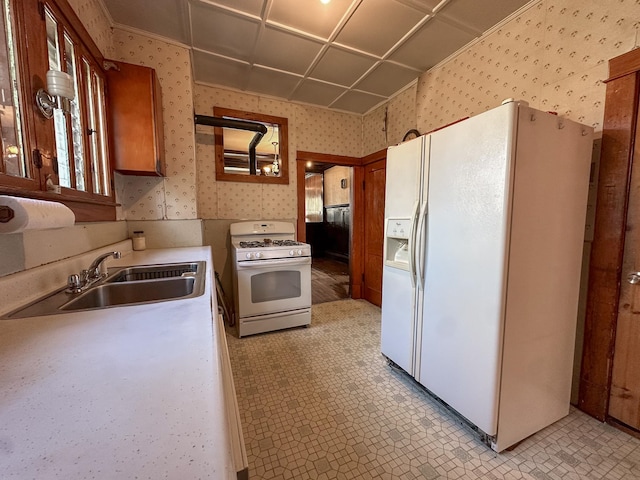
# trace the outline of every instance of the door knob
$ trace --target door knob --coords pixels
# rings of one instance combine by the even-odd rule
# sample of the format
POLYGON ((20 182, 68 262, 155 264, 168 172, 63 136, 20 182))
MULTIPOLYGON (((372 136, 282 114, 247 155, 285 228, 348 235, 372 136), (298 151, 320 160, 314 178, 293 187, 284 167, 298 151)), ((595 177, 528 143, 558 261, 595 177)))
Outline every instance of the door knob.
POLYGON ((628 283, 633 284, 640 284, 640 272, 633 272, 629 274, 628 273, 627 279, 628 283))

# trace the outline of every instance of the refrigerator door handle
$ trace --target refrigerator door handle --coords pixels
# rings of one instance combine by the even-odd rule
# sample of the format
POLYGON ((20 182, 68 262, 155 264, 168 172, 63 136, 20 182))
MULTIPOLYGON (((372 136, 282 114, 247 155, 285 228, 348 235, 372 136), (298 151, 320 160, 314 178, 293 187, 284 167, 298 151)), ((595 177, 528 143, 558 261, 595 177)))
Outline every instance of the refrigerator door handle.
POLYGON ((416 255, 417 266, 416 270, 417 274, 417 282, 420 289, 424 289, 424 279, 425 271, 424 264, 426 240, 426 227, 427 203, 425 200, 420 209, 418 224, 418 239, 415 251, 416 255))
POLYGON ((414 288, 416 284, 416 266, 415 249, 417 228, 416 227, 416 222, 418 218, 419 202, 416 201, 412 210, 411 223, 411 231, 409 237, 409 242, 408 246, 409 254, 409 269, 412 285, 414 288))

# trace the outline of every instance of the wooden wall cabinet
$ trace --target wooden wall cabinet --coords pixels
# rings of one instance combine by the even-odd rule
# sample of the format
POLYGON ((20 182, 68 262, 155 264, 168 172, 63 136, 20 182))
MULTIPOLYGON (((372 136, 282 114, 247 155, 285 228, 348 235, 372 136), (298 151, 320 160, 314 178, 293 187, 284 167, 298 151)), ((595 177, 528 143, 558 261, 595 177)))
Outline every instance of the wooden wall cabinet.
POLYGON ((108 94, 109 118, 112 135, 112 148, 115 170, 128 175, 165 176, 164 139, 161 88, 155 70, 147 67, 114 61, 106 61, 108 94))

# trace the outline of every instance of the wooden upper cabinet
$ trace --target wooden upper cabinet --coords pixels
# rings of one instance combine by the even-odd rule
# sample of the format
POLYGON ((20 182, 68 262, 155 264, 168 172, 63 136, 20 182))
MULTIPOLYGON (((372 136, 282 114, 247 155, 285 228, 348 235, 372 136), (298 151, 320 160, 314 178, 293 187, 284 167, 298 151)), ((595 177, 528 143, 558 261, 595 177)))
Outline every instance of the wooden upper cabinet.
POLYGON ((109 115, 112 135, 112 148, 115 170, 125 174, 155 176, 165 176, 165 163, 161 89, 155 70, 147 67, 107 60, 107 76, 109 115))

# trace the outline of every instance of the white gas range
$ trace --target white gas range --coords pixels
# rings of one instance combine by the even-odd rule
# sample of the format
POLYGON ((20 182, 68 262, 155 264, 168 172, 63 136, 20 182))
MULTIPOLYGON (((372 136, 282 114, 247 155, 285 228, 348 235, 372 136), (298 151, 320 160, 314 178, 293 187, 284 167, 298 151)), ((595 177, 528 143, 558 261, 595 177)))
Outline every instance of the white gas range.
POLYGON ((240 222, 231 224, 230 229, 233 252, 233 270, 235 293, 234 297, 238 321, 238 333, 239 337, 281 329, 311 324, 311 249, 310 245, 295 241, 295 229, 292 223, 286 222, 266 221, 268 222, 240 222))

